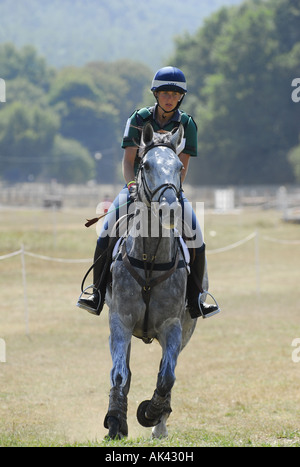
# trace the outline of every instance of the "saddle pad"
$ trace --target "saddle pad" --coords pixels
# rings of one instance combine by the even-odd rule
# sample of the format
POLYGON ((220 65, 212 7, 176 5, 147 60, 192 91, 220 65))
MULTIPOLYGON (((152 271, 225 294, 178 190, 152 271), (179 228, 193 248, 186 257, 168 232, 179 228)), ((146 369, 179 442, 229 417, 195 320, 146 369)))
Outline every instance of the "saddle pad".
POLYGON ((112 260, 115 260, 117 255, 118 254, 121 243, 122 240, 123 242, 123 237, 120 237, 117 241, 114 247, 112 255, 112 260))
POLYGON ((187 246, 182 237, 181 236, 179 237, 181 245, 185 260, 186 264, 189 265, 190 263, 190 254, 187 246))

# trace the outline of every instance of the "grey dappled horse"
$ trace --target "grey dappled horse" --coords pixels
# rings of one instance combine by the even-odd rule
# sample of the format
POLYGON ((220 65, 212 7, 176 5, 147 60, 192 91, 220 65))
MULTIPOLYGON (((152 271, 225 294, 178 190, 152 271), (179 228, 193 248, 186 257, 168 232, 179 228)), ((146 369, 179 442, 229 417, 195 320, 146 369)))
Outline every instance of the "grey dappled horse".
POLYGON ((124 238, 112 266, 112 288, 107 288, 106 301, 109 308, 110 338, 110 349, 112 358, 111 385, 108 410, 104 422, 111 438, 122 437, 128 435, 127 418, 127 396, 129 391, 131 375, 129 364, 132 335, 143 340, 146 344, 157 338, 162 348, 162 357, 158 374, 156 388, 151 400, 142 402, 137 410, 137 417, 140 424, 147 427, 153 427, 152 437, 167 436, 166 422, 171 411, 171 391, 175 381, 175 368, 179 354, 189 340, 195 328, 197 320, 191 318, 185 307, 186 289, 188 270, 178 237, 173 227, 177 218, 181 223, 181 206, 178 200, 181 187, 180 179, 182 164, 176 154, 176 149, 180 144, 183 137, 183 129, 181 125, 175 133, 159 135, 153 133, 153 127, 149 124, 144 127, 141 142, 142 159, 137 176, 137 199, 135 211, 128 234, 124 238), (158 220, 159 227, 153 236, 153 220, 158 220), (142 225, 145 230, 141 236, 142 225))

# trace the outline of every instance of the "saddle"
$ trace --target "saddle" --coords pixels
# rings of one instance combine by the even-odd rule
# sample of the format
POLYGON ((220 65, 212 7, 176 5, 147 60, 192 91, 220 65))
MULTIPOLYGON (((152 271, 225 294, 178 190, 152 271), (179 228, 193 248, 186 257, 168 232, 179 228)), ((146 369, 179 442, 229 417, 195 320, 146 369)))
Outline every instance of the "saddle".
MULTIPOLYGON (((155 262, 155 255, 149 262, 146 254, 143 255, 143 259, 141 260, 128 256, 126 249, 126 237, 129 231, 129 224, 134 214, 126 214, 117 220, 110 235, 108 248, 103 253, 89 269, 83 279, 81 288, 84 293, 84 283, 87 277, 94 267, 100 260, 102 272, 96 284, 93 285, 94 289, 104 291, 108 283, 112 288, 112 270, 113 266, 116 261, 122 261, 129 272, 141 287, 142 298, 146 306, 142 339, 144 343, 151 343, 153 339, 148 337, 148 329, 149 307, 151 292, 154 287, 170 277, 177 268, 186 268, 189 275, 191 271, 190 269, 195 257, 195 250, 187 247, 185 240, 192 240, 192 237, 186 235, 191 232, 186 224, 184 224, 185 228, 183 236, 178 236, 178 246, 175 257, 172 262, 160 264, 155 262), (152 271, 162 271, 162 274, 154 278, 152 276, 152 271), (136 268, 143 269, 145 273, 143 278, 136 270, 136 268), (179 258, 179 250, 181 250, 183 260, 179 258)), ((92 223, 96 222, 93 219, 92 223)), ((92 225, 89 220, 89 225, 92 225)))
MULTIPOLYGON (((126 214, 116 221, 109 238, 109 246, 104 252, 89 269, 83 279, 81 289, 84 290, 84 284, 87 277, 95 266, 96 262, 101 261, 103 271, 98 281, 94 286, 98 290, 101 284, 105 281, 106 283, 111 282, 110 280, 113 263, 115 261, 122 260, 121 246, 124 239, 127 235, 129 231, 129 223, 135 214, 126 214)), ((184 259, 179 261, 177 267, 181 268, 185 266, 190 275, 190 267, 193 263, 195 259, 195 248, 187 248, 186 241, 193 240, 189 226, 183 221, 182 235, 178 237, 179 241, 179 245, 184 259)), ((156 271, 165 271, 173 267, 173 263, 157 264, 153 264, 144 260, 140 260, 130 257, 129 260, 132 266, 142 269, 150 270, 150 268, 156 271)), ((100 218, 95 218, 88 221, 85 225, 88 227, 97 222, 100 218)))

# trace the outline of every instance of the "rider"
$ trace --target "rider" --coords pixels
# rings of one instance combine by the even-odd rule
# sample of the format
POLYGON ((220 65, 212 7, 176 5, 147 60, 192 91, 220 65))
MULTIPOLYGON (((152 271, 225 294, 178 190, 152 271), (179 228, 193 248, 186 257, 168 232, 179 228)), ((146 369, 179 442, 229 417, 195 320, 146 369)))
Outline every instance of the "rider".
MULTIPOLYGON (((113 204, 114 209, 108 215, 99 236, 94 257, 94 284, 98 283, 102 273, 103 263, 96 260, 108 249, 109 236, 107 235, 112 229, 121 206, 128 203, 132 202, 131 195, 135 189, 135 176, 140 161, 138 147, 141 137, 141 128, 149 121, 155 132, 164 133, 176 129, 181 122, 184 127, 184 138, 178 156, 183 164, 183 169, 181 175, 181 182, 185 179, 188 169, 190 157, 197 157, 197 127, 192 117, 179 110, 181 104, 187 91, 186 79, 182 71, 172 66, 168 66, 158 70, 153 79, 151 90, 156 100, 156 104, 152 107, 147 107, 134 112, 128 120, 125 128, 122 145, 124 149, 124 154, 122 166, 123 174, 126 184, 116 199, 113 204)), ((218 306, 206 304, 198 301, 199 294, 203 292, 202 284, 205 271, 205 248, 201 228, 190 205, 182 193, 181 201, 184 216, 189 211, 196 237, 195 258, 191 266, 191 272, 188 278, 187 291, 187 307, 192 318, 201 317, 206 318, 215 314, 219 311, 218 306)), ((94 285, 93 294, 85 298, 80 298, 77 305, 94 314, 100 314, 103 307, 106 287, 105 277, 96 288, 94 285)))

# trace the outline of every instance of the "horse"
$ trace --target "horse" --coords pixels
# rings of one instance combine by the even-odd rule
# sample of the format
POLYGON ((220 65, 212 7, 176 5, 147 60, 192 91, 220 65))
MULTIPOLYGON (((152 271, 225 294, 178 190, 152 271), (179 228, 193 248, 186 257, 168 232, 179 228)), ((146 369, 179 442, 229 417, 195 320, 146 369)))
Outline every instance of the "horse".
POLYGON ((136 178, 137 185, 134 212, 126 234, 120 240, 111 265, 111 283, 106 292, 106 303, 109 309, 110 336, 109 340, 112 365, 110 380, 111 385, 108 410, 104 420, 104 427, 109 430, 107 438, 120 439, 128 435, 127 414, 127 398, 130 388, 131 372, 129 367, 132 336, 141 339, 149 345, 155 338, 162 348, 162 356, 158 373, 156 386, 152 398, 141 403, 137 411, 138 422, 145 427, 152 427, 152 438, 168 437, 166 423, 171 411, 171 391, 175 381, 175 370, 179 354, 189 341, 196 327, 197 319, 192 319, 186 308, 186 288, 189 271, 188 261, 176 228, 182 221, 181 205, 179 201, 181 189, 181 171, 183 166, 176 152, 183 139, 183 129, 182 125, 175 131, 164 134, 155 134, 150 123, 143 127, 140 146, 141 160, 136 178))

